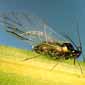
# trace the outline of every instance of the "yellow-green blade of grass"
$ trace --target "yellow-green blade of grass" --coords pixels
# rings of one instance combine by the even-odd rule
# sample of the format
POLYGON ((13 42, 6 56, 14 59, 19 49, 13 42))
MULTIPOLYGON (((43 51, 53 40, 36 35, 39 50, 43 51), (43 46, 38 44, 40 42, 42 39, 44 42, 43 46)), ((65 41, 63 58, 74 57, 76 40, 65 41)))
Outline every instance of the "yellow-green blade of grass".
POLYGON ((11 47, 1 45, 0 48, 0 85, 85 85, 85 69, 84 64, 80 64, 82 65, 83 73, 84 74, 81 74, 79 66, 76 63, 75 67, 71 62, 73 61, 69 60, 65 62, 61 62, 57 60, 53 60, 50 58, 46 56, 39 55, 39 57, 33 59, 27 60, 29 61, 24 61, 25 58, 30 58, 37 55, 37 54, 31 51, 24 50, 11 47), (57 64, 55 68, 51 71, 50 69, 56 64, 57 64), (66 62, 70 62, 71 63, 66 63, 66 62))

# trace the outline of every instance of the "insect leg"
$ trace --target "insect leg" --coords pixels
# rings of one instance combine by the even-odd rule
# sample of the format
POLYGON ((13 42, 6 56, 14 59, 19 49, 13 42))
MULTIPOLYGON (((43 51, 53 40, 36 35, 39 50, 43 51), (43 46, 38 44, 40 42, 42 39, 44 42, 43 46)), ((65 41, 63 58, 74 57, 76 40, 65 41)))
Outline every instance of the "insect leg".
POLYGON ((77 62, 79 66, 81 73, 82 75, 83 73, 83 71, 81 66, 78 60, 76 59, 77 62))
POLYGON ((76 59, 74 55, 74 57, 74 64, 75 66, 75 61, 76 59))
POLYGON ((75 64, 76 60, 78 64, 82 75, 83 73, 82 68, 78 60, 74 57, 74 66, 75 64))
POLYGON ((26 58, 22 61, 26 61, 31 59, 36 58, 40 56, 40 54, 37 55, 30 58, 26 58))
MULTIPOLYGON (((58 62, 49 70, 51 71, 60 63, 58 62)), ((62 63, 64 59, 65 61, 65 57, 64 57, 60 59, 59 59, 62 63)))
POLYGON ((57 63, 49 70, 51 71, 59 64, 57 63))

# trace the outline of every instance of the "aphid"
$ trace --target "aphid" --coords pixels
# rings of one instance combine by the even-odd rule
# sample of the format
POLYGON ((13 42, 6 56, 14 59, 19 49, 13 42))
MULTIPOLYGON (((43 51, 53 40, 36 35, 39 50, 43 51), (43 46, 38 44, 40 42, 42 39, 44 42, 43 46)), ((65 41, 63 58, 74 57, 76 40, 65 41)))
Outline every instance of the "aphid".
POLYGON ((36 53, 40 54, 49 55, 51 57, 55 57, 57 59, 69 59, 73 58, 74 60, 74 65, 75 63, 75 59, 79 57, 81 55, 82 51, 82 47, 80 39, 79 31, 77 31, 80 45, 78 46, 76 45, 68 35, 60 36, 62 35, 60 35, 54 31, 51 27, 41 20, 39 17, 31 16, 30 15, 25 13, 20 13, 12 12, 10 13, 2 14, 2 23, 3 23, 5 27, 4 27, 6 31, 16 36, 17 38, 22 40, 30 44, 30 46, 31 44, 33 48, 32 51, 33 49, 36 53), (62 40, 62 38, 63 36, 64 40, 62 40), (67 40, 68 38, 68 42, 67 40))

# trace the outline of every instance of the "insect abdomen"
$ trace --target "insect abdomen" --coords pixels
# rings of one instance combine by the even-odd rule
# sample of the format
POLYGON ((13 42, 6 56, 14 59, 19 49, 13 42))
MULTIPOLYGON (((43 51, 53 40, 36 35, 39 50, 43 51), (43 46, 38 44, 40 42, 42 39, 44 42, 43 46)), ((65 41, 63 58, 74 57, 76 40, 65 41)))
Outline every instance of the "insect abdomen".
POLYGON ((66 55, 69 55, 69 51, 67 47, 65 46, 62 47, 62 45, 53 43, 41 43, 41 44, 34 47, 33 50, 38 53, 41 54, 43 54, 48 55, 52 57, 59 58, 64 57, 62 58, 67 58, 66 55))

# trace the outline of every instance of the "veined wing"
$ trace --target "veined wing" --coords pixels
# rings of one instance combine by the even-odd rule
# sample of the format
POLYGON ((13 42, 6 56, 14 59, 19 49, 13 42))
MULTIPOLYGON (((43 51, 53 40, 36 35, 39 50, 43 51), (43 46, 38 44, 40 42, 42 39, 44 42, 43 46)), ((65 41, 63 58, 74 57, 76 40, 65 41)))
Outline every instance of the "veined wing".
POLYGON ((56 41, 57 42, 61 42, 63 40, 61 35, 60 35, 57 33, 48 25, 38 17, 33 16, 27 13, 20 13, 14 12, 10 12, 8 13, 3 13, 1 16, 3 25, 5 26, 4 28, 8 33, 12 34, 18 38, 16 39, 20 39, 34 46, 40 43, 45 41, 46 42, 52 42, 56 41))

